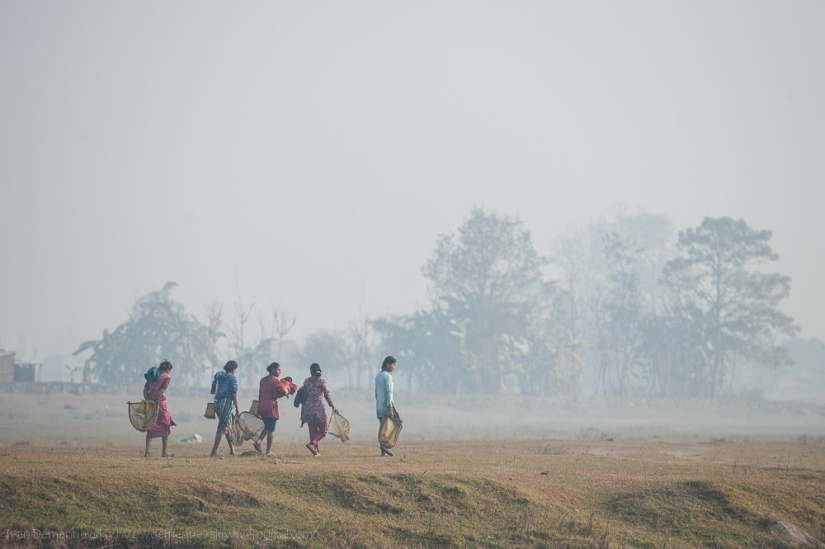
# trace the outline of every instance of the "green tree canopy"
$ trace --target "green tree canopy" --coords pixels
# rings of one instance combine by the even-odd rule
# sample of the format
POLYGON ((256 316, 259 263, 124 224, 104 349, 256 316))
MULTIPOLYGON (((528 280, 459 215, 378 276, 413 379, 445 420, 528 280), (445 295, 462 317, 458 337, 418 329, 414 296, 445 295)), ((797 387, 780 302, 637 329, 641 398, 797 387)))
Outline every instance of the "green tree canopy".
POLYGON ((207 326, 186 314, 184 306, 171 298, 171 291, 177 284, 169 281, 161 290, 153 291, 137 299, 127 320, 112 331, 104 330, 102 339, 83 342, 74 354, 78 355, 87 351, 93 351, 86 361, 93 378, 100 382, 110 384, 131 384, 143 381, 143 375, 147 369, 166 358, 176 367, 176 376, 186 386, 198 384, 202 376, 212 370, 217 363, 217 341, 223 335, 220 331, 220 317, 215 315, 207 326))
POLYGON ((665 265, 663 280, 670 297, 669 314, 678 318, 669 322, 673 325, 687 325, 683 335, 692 337, 692 345, 700 353, 702 371, 694 372, 691 378, 702 381, 703 396, 715 397, 733 373, 729 367, 737 356, 763 366, 779 366, 790 362, 786 349, 776 343, 778 334, 793 336, 798 330, 791 318, 778 309, 780 301, 789 295, 790 281, 787 276, 766 271, 763 266, 778 259, 768 243, 772 235, 769 230, 755 231, 745 221, 726 218, 705 218, 700 226, 680 232, 678 244, 680 255, 665 265))
POLYGON ((612 376, 612 380, 616 394, 627 397, 633 397, 634 377, 639 375, 640 352, 644 333, 643 329, 645 306, 644 296, 640 290, 638 260, 644 250, 632 247, 628 241, 621 238, 616 232, 603 234, 604 248, 608 277, 608 284, 597 315, 598 336, 596 342, 600 357, 599 375, 603 393, 608 394, 608 377, 612 376))
POLYGON ((431 311, 417 311, 410 315, 376 319, 371 323, 381 336, 383 349, 391 349, 396 358, 404 363, 404 371, 420 388, 446 393, 456 393, 459 389, 463 364, 462 333, 444 312, 436 308, 431 311))
MULTIPOLYGON (((542 287, 541 259, 535 251, 530 233, 517 218, 488 213, 475 207, 456 234, 446 234, 439 237, 435 253, 422 270, 430 282, 430 290, 435 302, 434 310, 446 316, 452 332, 461 343, 461 362, 457 364, 440 364, 444 368, 457 368, 469 389, 495 393, 500 390, 503 375, 512 370, 526 350, 526 335, 530 317, 530 309, 542 287)), ((444 326, 444 322, 434 318, 433 326, 444 326)))

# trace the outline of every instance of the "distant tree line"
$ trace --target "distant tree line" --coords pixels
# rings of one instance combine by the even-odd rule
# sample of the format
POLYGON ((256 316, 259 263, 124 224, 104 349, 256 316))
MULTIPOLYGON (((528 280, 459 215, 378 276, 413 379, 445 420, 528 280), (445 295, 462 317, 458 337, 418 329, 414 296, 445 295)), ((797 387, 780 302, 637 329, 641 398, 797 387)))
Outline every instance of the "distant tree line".
POLYGON ((779 258, 770 248, 771 231, 754 231, 742 220, 705 218, 699 227, 683 230, 673 245, 666 218, 644 215, 624 216, 611 223, 597 223, 561 238, 549 258, 540 257, 520 219, 474 209, 456 234, 440 235, 435 253, 423 268, 432 296, 432 306, 409 315, 377 319, 373 323, 385 347, 395 349, 420 386, 439 392, 498 393, 514 380, 521 395, 577 395, 586 387, 593 393, 621 397, 716 397, 729 388, 737 364, 744 362, 770 367, 786 366, 791 361, 779 338, 797 333, 793 320, 777 308, 790 291, 789 277, 766 270, 765 266, 779 258), (555 267, 555 277, 545 274, 555 267))
POLYGON ((218 354, 217 340, 224 335, 220 330, 221 318, 217 315, 204 324, 195 317, 186 314, 184 306, 171 298, 171 291, 177 285, 170 281, 161 289, 140 297, 133 306, 128 319, 112 331, 104 330, 102 339, 86 341, 73 354, 78 355, 91 351, 84 370, 84 379, 115 385, 126 385, 141 382, 147 369, 165 359, 170 360, 178 369, 174 374, 187 386, 197 384, 203 375, 208 374, 216 363, 218 354))
MULTIPOLYGON (((412 387, 443 394, 516 392, 539 396, 593 394, 621 397, 715 397, 729 390, 740 363, 779 367, 792 362, 779 338, 795 335, 799 328, 778 307, 790 290, 790 279, 767 268, 777 257, 769 245, 771 231, 755 231, 743 220, 705 218, 700 226, 680 231, 675 238, 666 217, 643 214, 619 216, 613 221, 598 221, 560 237, 547 257, 537 253, 530 233, 519 219, 475 208, 455 233, 439 235, 433 255, 422 268, 431 298, 429 306, 410 314, 357 320, 344 332, 323 331, 311 334, 290 358, 299 364, 319 362, 346 379, 351 387, 367 386, 383 354, 396 354, 412 387)), ((103 338, 82 343, 75 354, 88 353, 86 376, 105 383, 120 384, 139 382, 145 369, 165 358, 172 361, 184 386, 197 386, 229 356, 250 366, 245 384, 254 384, 267 362, 282 359, 284 343, 297 318, 281 310, 258 318, 259 337, 250 339, 246 329, 254 307, 238 307, 236 320, 229 331, 223 329, 222 306, 208 308, 204 321, 186 313, 182 305, 171 298, 173 282, 137 300, 127 320, 103 338)))

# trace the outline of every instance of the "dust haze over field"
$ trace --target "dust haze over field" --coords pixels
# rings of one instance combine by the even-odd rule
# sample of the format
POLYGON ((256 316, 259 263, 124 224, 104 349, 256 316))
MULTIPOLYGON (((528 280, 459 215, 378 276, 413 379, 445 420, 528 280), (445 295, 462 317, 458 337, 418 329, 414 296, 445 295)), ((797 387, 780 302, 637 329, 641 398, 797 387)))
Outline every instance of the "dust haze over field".
MULTIPOLYGON (((404 422, 400 445, 405 441, 496 439, 529 439, 655 440, 659 439, 708 440, 730 437, 784 437, 825 436, 825 406, 810 403, 744 402, 722 404, 706 402, 683 403, 673 406, 665 402, 649 402, 630 405, 600 401, 580 403, 512 396, 473 396, 450 398, 419 393, 406 393, 402 390, 397 394, 396 402, 404 422)), ((3 421, 0 437, 1 445, 70 446, 125 445, 134 447, 135 456, 142 453, 143 435, 132 428, 127 418, 126 401, 140 400, 140 388, 136 387, 133 394, 37 394, 7 393, 0 401, 0 417, 3 421)), ((171 415, 178 425, 172 428, 169 447, 208 454, 217 422, 202 417, 208 396, 183 396, 172 391, 168 399, 171 415), (195 434, 200 434, 206 443, 196 444, 179 442, 195 434)), ((364 390, 332 390, 335 405, 351 421, 353 441, 375 441, 378 427, 372 395, 364 390)), ((307 427, 300 428, 300 413, 288 400, 280 399, 281 416, 275 433, 275 452, 279 453, 281 444, 307 441, 307 427)), ((258 394, 241 391, 240 404, 244 410, 258 394)), ((323 445, 339 446, 340 442, 328 435, 323 445)), ((248 442, 241 448, 252 450, 248 442)))
POLYGON ((265 315, 275 306, 297 314, 294 339, 321 329, 341 329, 360 315, 406 314, 428 304, 421 268, 432 252, 438 235, 455 229, 475 204, 522 218, 542 255, 564 230, 618 210, 668 215, 678 229, 697 225, 704 216, 742 218, 758 229, 772 230, 779 271, 791 276, 793 290, 781 307, 799 323, 804 337, 825 337, 820 205, 823 198, 823 3, 817 2, 658 3, 418 2, 414 4, 261 2, 249 4, 34 2, 0 4, 0 120, 0 252, 0 346, 31 362, 70 352, 122 322, 135 298, 174 280, 180 299, 198 316, 209 303, 223 303, 226 312, 254 302, 265 315))
MULTIPOLYGON (((222 305, 226 331, 254 303, 247 346, 261 315, 287 310, 298 320, 286 343, 298 350, 318 330, 346 330, 353 320, 414 313, 431 304, 423 269, 442 234, 454 232, 476 206, 522 220, 540 256, 548 255, 557 237, 609 215, 670 221, 673 230, 697 226, 705 216, 744 219, 757 231, 769 231, 778 261, 769 268, 790 277, 790 295, 779 304, 815 350, 796 370, 756 370, 739 363, 736 377, 708 399, 596 398, 594 364, 584 373, 590 392, 527 398, 508 393, 451 396, 419 378, 413 386, 400 355, 396 402, 405 422, 402 440, 772 436, 822 436, 825 426, 821 338, 825 337, 821 204, 824 194, 825 3, 636 3, 456 2, 401 5, 370 3, 134 4, 32 1, 0 3, 0 120, 0 326, 0 350, 16 351, 18 361, 44 362, 48 380, 80 379, 84 358, 69 356, 82 344, 125 322, 136 299, 175 281, 175 297, 202 320, 209 305, 222 305)), ((79 385, 54 389, 11 389, 0 398, 0 444, 71 445, 105 440, 140 448, 143 439, 126 421, 126 400, 140 400, 140 386, 114 394, 79 385)), ((337 407, 351 420, 355 441, 372 441, 376 428, 370 383, 381 356, 354 388, 334 363, 323 363, 337 407)), ((185 364, 177 363, 168 402, 173 417, 172 448, 195 432, 208 441, 216 425, 202 417, 209 390, 182 392, 185 364)), ((303 441, 296 410, 284 401, 275 443, 303 441)), ((267 359, 243 364, 242 407, 253 399, 267 359)), ((302 380, 307 364, 284 360, 285 373, 302 380)), ((226 338, 212 371, 234 355, 226 338)))

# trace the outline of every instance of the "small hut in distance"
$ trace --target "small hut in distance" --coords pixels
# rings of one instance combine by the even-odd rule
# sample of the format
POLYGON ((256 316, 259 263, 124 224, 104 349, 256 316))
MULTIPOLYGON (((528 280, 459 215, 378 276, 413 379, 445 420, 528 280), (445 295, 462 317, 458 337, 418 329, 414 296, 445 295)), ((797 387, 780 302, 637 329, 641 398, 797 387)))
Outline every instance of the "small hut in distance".
POLYGON ((19 364, 14 362, 15 352, 6 352, 0 351, 0 383, 33 382, 37 381, 37 373, 39 364, 33 363, 23 363, 19 364))

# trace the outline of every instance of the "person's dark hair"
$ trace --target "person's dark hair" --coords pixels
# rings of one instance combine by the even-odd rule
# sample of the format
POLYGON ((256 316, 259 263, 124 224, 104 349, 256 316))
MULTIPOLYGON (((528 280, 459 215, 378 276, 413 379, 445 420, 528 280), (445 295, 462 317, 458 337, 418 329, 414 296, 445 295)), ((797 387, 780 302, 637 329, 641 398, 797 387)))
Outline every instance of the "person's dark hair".
POLYGON ((311 376, 312 375, 316 377, 320 377, 322 374, 321 368, 319 364, 317 363, 312 363, 310 367, 311 376))
POLYGON ((396 363, 396 359, 392 356, 387 356, 384 360, 381 367, 382 371, 386 371, 389 366, 396 363))
POLYGON ((267 366, 266 370, 271 374, 273 374, 275 370, 279 367, 280 367, 280 363, 274 362, 267 366))
POLYGON ((172 370, 173 366, 168 360, 163 360, 160 364, 158 368, 159 371, 163 372, 167 372, 172 370))
POLYGON ((231 372, 235 371, 238 367, 237 361, 231 360, 226 363, 226 364, 223 369, 227 372, 231 372))

